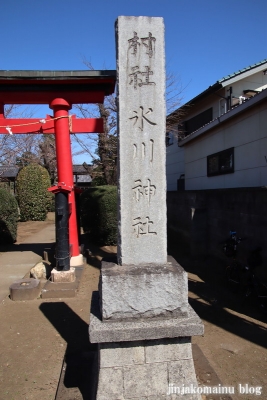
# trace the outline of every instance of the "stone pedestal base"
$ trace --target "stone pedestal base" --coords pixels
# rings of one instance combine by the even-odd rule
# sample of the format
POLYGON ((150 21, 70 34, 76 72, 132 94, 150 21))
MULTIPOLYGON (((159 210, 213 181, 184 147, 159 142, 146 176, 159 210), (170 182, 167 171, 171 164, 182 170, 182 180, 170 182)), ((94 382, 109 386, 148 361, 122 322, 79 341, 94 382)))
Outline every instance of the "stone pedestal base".
POLYGON ((167 400, 181 399, 186 400, 199 400, 202 398, 197 394, 192 393, 198 386, 192 357, 191 340, 187 337, 183 338, 152 340, 138 342, 129 342, 109 343, 99 344, 99 378, 96 399, 101 400, 167 400), (182 394, 187 391, 186 395, 182 394))
POLYGON ((119 320, 153 318, 163 317, 174 318, 182 316, 187 316, 188 308, 188 281, 187 274, 177 261, 169 256, 167 264, 158 265, 153 263, 144 265, 118 265, 112 262, 102 262, 100 280, 99 284, 101 313, 103 320, 119 320))
POLYGON ((16 301, 20 301, 31 300, 35 299, 39 296, 41 289, 41 287, 40 280, 32 278, 26 278, 17 281, 14 283, 9 287, 10 291, 10 296, 11 300, 16 301))
POLYGON ((192 308, 188 305, 188 316, 169 319, 163 318, 128 321, 101 321, 98 293, 94 293, 92 300, 92 310, 90 318, 89 334, 91 343, 99 343, 98 358, 99 371, 98 384, 95 395, 94 400, 165 400, 200 400, 201 396, 193 392, 198 388, 192 356, 191 341, 191 335, 203 335, 203 324, 192 308))
POLYGON ((51 272, 51 281, 55 283, 70 283, 75 281, 75 268, 72 268, 71 266, 70 270, 66 271, 59 271, 55 269, 54 268, 51 272))
POLYGON ((83 261, 83 254, 79 254, 78 256, 72 256, 70 259, 70 266, 73 267, 82 266, 84 262, 83 261))

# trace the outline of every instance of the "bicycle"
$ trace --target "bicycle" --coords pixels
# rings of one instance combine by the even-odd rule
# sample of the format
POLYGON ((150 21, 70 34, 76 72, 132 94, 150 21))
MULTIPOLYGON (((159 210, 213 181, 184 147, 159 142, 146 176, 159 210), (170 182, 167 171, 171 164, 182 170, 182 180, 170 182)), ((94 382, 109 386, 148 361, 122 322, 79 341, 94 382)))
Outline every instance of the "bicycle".
POLYGON ((247 264, 243 265, 237 258, 237 252, 238 246, 242 240, 246 238, 237 237, 236 231, 230 231, 230 237, 225 242, 223 248, 225 254, 231 261, 226 268, 226 278, 229 286, 236 289, 237 292, 242 284, 245 286, 245 299, 252 296, 256 299, 258 307, 264 312, 267 312, 267 285, 263 282, 261 282, 254 272, 255 268, 262 264, 261 247, 257 247, 251 251, 247 259, 247 264))

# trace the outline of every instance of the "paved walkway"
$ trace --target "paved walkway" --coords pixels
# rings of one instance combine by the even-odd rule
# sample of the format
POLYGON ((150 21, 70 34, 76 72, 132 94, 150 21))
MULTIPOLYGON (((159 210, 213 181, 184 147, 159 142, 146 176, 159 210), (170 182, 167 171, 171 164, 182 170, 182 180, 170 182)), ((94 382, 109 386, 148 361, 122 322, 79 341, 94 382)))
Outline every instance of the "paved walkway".
POLYGON ((19 244, 15 244, 11 246, 7 246, 6 252, 1 252, 0 255, 0 301, 2 301, 5 297, 9 295, 9 286, 16 281, 23 278, 28 273, 32 267, 42 259, 44 250, 51 248, 51 244, 55 241, 55 228, 54 224, 50 224, 36 234, 29 236, 26 240, 19 244))

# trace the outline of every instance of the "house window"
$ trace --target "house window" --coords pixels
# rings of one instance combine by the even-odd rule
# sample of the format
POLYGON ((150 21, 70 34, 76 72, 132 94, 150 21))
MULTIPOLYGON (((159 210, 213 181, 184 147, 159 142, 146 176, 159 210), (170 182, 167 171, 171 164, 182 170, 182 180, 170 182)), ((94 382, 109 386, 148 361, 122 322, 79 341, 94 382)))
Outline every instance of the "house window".
POLYGON ((173 144, 174 142, 174 134, 171 132, 167 132, 166 135, 166 147, 167 147, 173 144))
POLYGON ((211 155, 207 157, 207 176, 212 176, 224 174, 233 173, 234 171, 234 148, 230 148, 230 149, 225 150, 211 155))
POLYGON ((184 121, 184 128, 185 136, 186 136, 199 129, 208 123, 212 121, 213 117, 213 111, 212 107, 192 118, 186 121, 184 121))

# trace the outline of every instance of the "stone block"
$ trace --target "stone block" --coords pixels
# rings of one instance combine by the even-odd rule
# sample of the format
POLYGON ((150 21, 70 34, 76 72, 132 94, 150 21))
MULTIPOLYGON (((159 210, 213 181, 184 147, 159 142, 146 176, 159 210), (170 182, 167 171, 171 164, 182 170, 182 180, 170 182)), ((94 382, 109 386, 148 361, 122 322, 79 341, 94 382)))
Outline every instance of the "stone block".
MULTIPOLYGON (((137 397, 136 400, 204 400, 204 398, 202 399, 196 398, 195 395, 187 394, 182 395, 174 394, 169 394, 171 395, 155 396, 151 396, 139 399, 137 397), (193 396, 195 397, 192 397, 193 396)), ((135 400, 136 399, 131 399, 131 400, 135 400)), ((126 398, 125 400, 127 400, 126 398)))
POLYGON ((204 327, 202 322, 190 305, 188 308, 188 317, 168 318, 158 318, 143 320, 121 321, 102 321, 99 306, 99 297, 98 292, 94 292, 92 298, 89 332, 90 342, 94 343, 117 342, 134 341, 167 338, 185 337, 199 335, 203 335, 204 331, 204 327))
POLYGON ((167 363, 159 363, 155 364, 136 365, 123 368, 124 380, 124 395, 125 399, 141 398, 145 396, 150 396, 152 395, 157 396, 166 394, 166 390, 168 386, 168 378, 167 363))
POLYGON ((73 267, 69 267, 71 268, 67 271, 59 271, 54 268, 51 272, 51 281, 55 283, 71 283, 75 281, 75 268, 73 267))
POLYGON ((144 364, 145 360, 144 349, 144 342, 124 343, 105 343, 99 344, 100 368, 109 367, 124 366, 138 364, 144 364))
MULTIPOLYGON (((154 395, 146 397, 142 397, 140 398, 138 397, 130 399, 133 400, 193 400, 191 399, 195 400, 195 396, 194 399, 191 394, 189 396, 188 394, 182 395, 170 394, 172 395, 154 395)), ((205 400, 203 399, 205 398, 201 399, 199 400, 205 400)), ((125 398, 125 400, 129 400, 127 399, 125 398)))
POLYGON ((192 385, 197 387, 197 380, 196 378, 194 366, 193 359, 187 359, 189 360, 174 361, 168 362, 168 370, 169 384, 173 384, 174 388, 175 387, 189 386, 192 385))
POLYGON ((17 281, 10 285, 9 290, 10 288, 10 296, 11 300, 16 301, 32 300, 37 298, 40 294, 41 288, 40 280, 32 278, 26 278, 17 281))
POLYGON ((30 276, 35 279, 42 279, 46 280, 48 275, 49 275, 49 264, 46 263, 42 261, 38 263, 30 270, 30 276))
POLYGON ((101 296, 101 310, 103 320, 132 319, 160 317, 175 317, 183 315, 187 315, 188 305, 188 287, 187 274, 181 266, 170 256, 167 264, 159 266, 152 264, 139 266, 133 265, 121 266, 111 262, 102 262, 99 288, 101 296))
POLYGON ((118 134, 119 138, 118 147, 119 151, 118 166, 118 265, 143 265, 153 262, 158 265, 165 264, 167 260, 166 231, 166 184, 165 161, 165 134, 166 122, 164 27, 163 19, 159 17, 154 18, 142 16, 138 17, 120 16, 116 22, 117 40, 118 111, 118 134))
POLYGON ((99 372, 99 382, 97 390, 97 400, 124 400, 123 391, 123 373, 122 368, 102 368, 99 372))
POLYGON ((169 361, 176 361, 180 360, 191 359, 192 357, 191 338, 187 337, 180 337, 182 338, 154 340, 149 341, 145 348, 145 362, 148 363, 164 362, 169 361))
POLYGON ((84 259, 83 254, 79 254, 78 256, 72 256, 70 259, 70 267, 78 267, 83 265, 84 263, 84 259))

